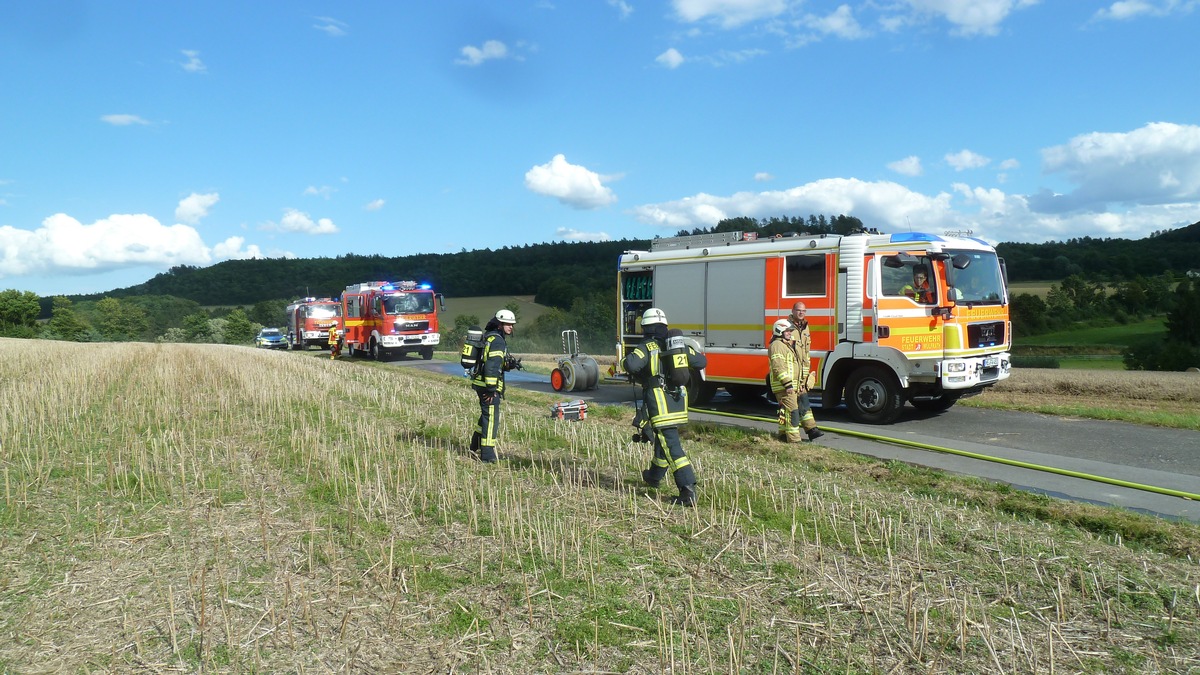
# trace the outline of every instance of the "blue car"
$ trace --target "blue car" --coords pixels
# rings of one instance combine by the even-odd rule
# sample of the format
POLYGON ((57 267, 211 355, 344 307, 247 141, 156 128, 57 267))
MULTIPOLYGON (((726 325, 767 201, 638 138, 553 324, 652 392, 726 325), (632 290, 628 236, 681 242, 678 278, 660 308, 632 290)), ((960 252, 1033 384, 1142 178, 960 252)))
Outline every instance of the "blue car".
POLYGON ((255 339, 255 344, 256 348, 271 348, 287 349, 289 345, 285 335, 278 328, 265 328, 260 331, 255 339))

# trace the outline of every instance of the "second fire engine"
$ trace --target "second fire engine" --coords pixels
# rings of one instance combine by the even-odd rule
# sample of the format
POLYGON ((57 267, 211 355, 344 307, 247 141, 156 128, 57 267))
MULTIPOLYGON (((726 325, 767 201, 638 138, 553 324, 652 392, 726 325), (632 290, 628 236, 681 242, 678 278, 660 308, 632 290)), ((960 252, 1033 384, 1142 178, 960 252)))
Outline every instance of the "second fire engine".
POLYGON ((415 281, 373 281, 348 285, 342 295, 342 316, 344 344, 351 356, 365 354, 376 360, 411 352, 419 354, 425 360, 432 359, 434 348, 440 343, 437 310, 445 311, 444 296, 433 291, 429 284, 419 284, 415 281))

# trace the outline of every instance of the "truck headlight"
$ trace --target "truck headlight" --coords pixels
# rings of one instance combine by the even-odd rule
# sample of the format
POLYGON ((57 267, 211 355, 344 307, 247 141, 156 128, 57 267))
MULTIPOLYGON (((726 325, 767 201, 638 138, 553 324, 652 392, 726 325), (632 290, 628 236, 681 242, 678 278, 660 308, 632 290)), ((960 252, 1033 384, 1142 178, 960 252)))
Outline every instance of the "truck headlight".
POLYGON ((946 372, 966 372, 966 364, 963 362, 951 362, 946 364, 946 372))

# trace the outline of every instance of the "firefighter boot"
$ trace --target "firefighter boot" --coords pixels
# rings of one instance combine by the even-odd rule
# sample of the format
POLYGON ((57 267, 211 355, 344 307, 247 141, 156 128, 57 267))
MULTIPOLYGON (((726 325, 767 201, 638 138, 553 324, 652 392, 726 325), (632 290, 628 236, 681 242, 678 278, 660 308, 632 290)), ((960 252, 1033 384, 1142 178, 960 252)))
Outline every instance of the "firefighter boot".
POLYGON ((805 430, 807 434, 809 441, 813 441, 825 434, 818 427, 813 427, 805 430))
POLYGON ((654 478, 654 469, 646 469, 641 472, 642 479, 645 484, 650 487, 656 489, 661 485, 661 478, 654 478))
POLYGON ((471 439, 470 446, 470 450, 472 454, 478 456, 480 452, 481 444, 480 446, 481 436, 480 432, 474 432, 471 439))
POLYGON ((679 506, 688 507, 695 507, 695 495, 694 486, 681 486, 679 489, 680 491, 678 495, 672 498, 671 503, 679 506))

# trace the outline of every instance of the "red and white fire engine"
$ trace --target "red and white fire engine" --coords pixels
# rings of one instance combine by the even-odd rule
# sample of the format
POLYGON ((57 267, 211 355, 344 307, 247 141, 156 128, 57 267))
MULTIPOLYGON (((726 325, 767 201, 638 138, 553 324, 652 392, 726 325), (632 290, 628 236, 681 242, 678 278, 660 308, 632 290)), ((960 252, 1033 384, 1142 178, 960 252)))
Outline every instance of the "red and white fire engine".
POLYGON ((434 291, 429 283, 372 281, 348 285, 342 295, 342 314, 345 346, 351 356, 366 354, 376 360, 412 352, 419 353, 423 359, 430 360, 439 341, 437 310, 445 311, 444 296, 434 291))
POLYGON ((334 299, 307 297, 295 301, 288 305, 285 310, 287 317, 287 338, 293 350, 307 349, 311 344, 323 349, 328 348, 328 338, 330 328, 339 324, 341 312, 341 303, 334 299))

